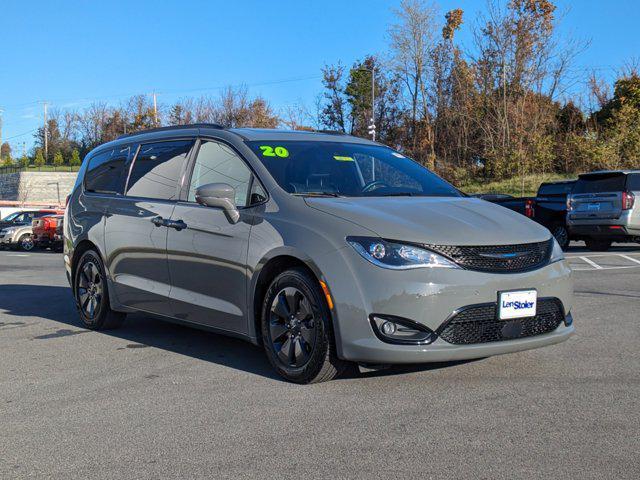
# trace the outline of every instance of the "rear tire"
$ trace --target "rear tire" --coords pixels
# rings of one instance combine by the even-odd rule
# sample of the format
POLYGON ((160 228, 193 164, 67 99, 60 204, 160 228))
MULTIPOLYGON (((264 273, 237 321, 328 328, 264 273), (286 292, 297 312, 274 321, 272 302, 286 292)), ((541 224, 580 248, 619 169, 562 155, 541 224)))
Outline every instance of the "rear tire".
POLYGON ((283 377, 292 382, 305 384, 322 382, 330 380, 341 374, 350 363, 337 358, 330 313, 324 296, 315 278, 302 268, 293 268, 278 275, 272 282, 264 298, 261 315, 262 338, 266 355, 275 370, 283 377))
POLYGON ((113 311, 110 306, 109 295, 104 266, 98 254, 92 250, 88 250, 81 256, 74 274, 74 296, 82 324, 87 328, 95 330, 113 329, 121 326, 126 316, 125 313, 113 311))
POLYGON ((610 249, 612 242, 611 240, 607 240, 591 238, 587 238, 589 239, 585 239, 586 246, 589 250, 594 251, 606 251, 610 249))
POLYGON ((559 245, 564 251, 569 245, 570 241, 569 234, 567 228, 563 225, 557 225, 553 228, 552 233, 559 245))

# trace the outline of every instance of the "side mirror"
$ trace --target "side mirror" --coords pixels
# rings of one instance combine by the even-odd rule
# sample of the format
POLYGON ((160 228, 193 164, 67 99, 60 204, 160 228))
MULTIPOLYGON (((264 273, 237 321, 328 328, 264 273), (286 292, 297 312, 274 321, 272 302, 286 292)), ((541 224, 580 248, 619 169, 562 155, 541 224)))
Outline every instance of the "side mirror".
POLYGON ((224 183, 211 183, 200 186, 196 189, 195 198, 198 203, 204 206, 215 207, 223 209, 228 219, 232 223, 237 223, 239 219, 240 214, 235 204, 235 191, 233 187, 224 183))

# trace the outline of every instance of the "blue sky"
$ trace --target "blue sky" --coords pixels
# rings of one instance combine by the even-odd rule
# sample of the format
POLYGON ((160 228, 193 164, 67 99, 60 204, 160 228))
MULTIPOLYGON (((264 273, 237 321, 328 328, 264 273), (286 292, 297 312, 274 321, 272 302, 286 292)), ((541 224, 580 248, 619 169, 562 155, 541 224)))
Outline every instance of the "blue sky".
MULTIPOLYGON (((387 49, 387 28, 400 1, 366 0, 264 0, 138 1, 2 0, 2 14, 4 21, 0 30, 0 106, 3 110, 3 138, 20 150, 24 141, 29 149, 33 142, 32 131, 42 122, 42 107, 38 102, 47 100, 53 108, 80 109, 95 100, 117 103, 132 94, 158 92, 160 101, 166 103, 181 97, 215 94, 226 85, 248 85, 250 93, 264 95, 276 110, 295 103, 311 104, 320 90, 320 70, 323 65, 341 61, 348 65, 370 53, 384 53, 387 49)), ((561 34, 592 42, 575 61, 576 74, 593 67, 612 79, 616 69, 633 57, 640 58, 640 37, 637 32, 640 15, 640 2, 632 0, 556 1, 561 18, 561 34)), ((465 24, 458 38, 464 46, 470 45, 470 29, 485 6, 485 0, 440 0, 437 4, 443 12, 458 7, 465 11, 465 24)))

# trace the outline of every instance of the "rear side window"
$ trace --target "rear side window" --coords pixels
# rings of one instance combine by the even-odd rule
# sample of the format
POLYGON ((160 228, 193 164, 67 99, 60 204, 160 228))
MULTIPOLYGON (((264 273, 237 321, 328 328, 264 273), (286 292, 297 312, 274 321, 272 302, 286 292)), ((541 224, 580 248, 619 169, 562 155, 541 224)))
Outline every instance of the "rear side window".
POLYGON ((123 153, 118 150, 107 150, 99 153, 90 158, 85 177, 85 190, 98 193, 122 193, 125 167, 128 151, 127 147, 123 153))
POLYGON ((587 175, 579 178, 572 193, 580 194, 585 193, 620 192, 624 190, 626 177, 623 173, 618 174, 587 175))
POLYGON ((177 196, 177 187, 184 163, 193 144, 193 140, 181 140, 177 141, 168 141, 141 145, 132 167, 127 188, 127 195, 131 196, 165 200, 174 200, 177 196))
POLYGON ((640 191, 640 174, 632 174, 628 176, 627 183, 627 190, 632 191, 640 191))

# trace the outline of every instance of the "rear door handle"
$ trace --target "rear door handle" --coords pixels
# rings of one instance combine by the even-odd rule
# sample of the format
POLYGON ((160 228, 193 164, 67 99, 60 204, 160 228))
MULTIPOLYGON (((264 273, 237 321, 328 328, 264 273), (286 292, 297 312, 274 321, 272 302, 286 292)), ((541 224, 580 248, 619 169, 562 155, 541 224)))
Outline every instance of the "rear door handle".
POLYGON ((153 218, 152 217, 151 221, 156 227, 165 226, 166 226, 166 220, 165 220, 160 216, 158 216, 153 218))
POLYGON ((173 228, 179 231, 187 228, 187 224, 184 221, 180 220, 164 220, 164 225, 169 228, 173 228))

